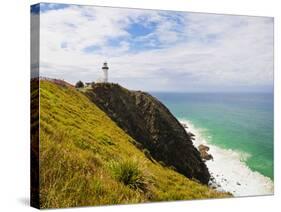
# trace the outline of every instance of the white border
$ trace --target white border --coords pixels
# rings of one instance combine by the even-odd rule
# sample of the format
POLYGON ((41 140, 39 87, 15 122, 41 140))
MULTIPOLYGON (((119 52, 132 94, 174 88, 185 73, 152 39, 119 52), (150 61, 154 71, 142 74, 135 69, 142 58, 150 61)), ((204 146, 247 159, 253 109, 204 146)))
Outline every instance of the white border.
MULTIPOLYGON (((0 179, 0 211, 26 211, 35 210, 28 206, 29 190, 29 81, 30 77, 29 60, 29 38, 30 21, 29 8, 30 4, 38 3, 38 1, 14 0, 10 0, 1 2, 1 16, 0 20, 1 34, 1 66, 0 70, 1 76, 0 90, 1 94, 0 127, 0 162, 1 166, 0 179)), ((178 202, 145 204, 116 206, 79 208, 75 209, 67 209, 67 211, 73 211, 92 210, 105 212, 119 210, 123 212, 134 210, 135 212, 168 210, 166 211, 236 211, 272 211, 279 205, 280 195, 280 154, 278 150, 281 150, 280 144, 281 138, 279 129, 281 116, 280 111, 280 91, 281 87, 280 74, 278 73, 280 61, 280 21, 281 15, 278 0, 173 0, 168 1, 160 0, 58 0, 49 1, 47 0, 43 2, 53 2, 92 5, 126 7, 150 9, 157 9, 200 12, 247 15, 270 16, 275 17, 275 154, 275 196, 242 198, 218 200, 207 200, 185 201, 178 202)))

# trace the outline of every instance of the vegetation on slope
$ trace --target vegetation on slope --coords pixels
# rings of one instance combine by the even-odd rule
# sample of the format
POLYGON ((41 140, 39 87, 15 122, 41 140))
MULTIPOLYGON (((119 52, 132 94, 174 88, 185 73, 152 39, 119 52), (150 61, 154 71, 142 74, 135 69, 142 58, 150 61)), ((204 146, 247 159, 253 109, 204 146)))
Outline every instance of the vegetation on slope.
POLYGON ((30 174, 31 179, 30 184, 30 201, 31 205, 38 208, 39 206, 39 79, 32 79, 31 82, 31 102, 32 102, 30 110, 31 114, 30 119, 30 126, 31 140, 30 159, 30 163, 31 167, 30 174))
POLYGON ((102 111, 83 94, 72 87, 60 85, 47 81, 41 80, 40 85, 40 208, 52 208, 96 205, 133 203, 157 201, 208 198, 219 198, 228 196, 228 194, 217 192, 186 177, 146 157, 144 153, 135 147, 133 139, 122 130, 102 111))

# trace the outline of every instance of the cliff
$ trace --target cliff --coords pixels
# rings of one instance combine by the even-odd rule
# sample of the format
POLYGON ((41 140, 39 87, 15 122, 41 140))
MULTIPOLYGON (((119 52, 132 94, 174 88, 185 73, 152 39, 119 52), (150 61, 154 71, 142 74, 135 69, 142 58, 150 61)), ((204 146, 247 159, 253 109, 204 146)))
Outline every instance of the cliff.
POLYGON ((144 151, 149 158, 151 157, 155 160, 175 169, 178 172, 189 178, 193 178, 198 180, 205 185, 209 182, 210 175, 206 166, 202 160, 199 153, 192 143, 191 136, 187 134, 184 128, 164 105, 154 97, 147 93, 139 91, 131 91, 124 88, 117 84, 107 83, 98 83, 94 85, 92 90, 88 90, 86 93, 92 101, 110 117, 121 128, 137 141, 136 146, 144 151))

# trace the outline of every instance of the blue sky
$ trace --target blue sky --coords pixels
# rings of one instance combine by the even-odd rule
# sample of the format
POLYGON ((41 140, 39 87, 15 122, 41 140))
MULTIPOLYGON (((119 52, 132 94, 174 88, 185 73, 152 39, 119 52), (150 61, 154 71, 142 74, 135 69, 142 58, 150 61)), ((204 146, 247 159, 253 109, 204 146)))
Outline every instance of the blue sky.
POLYGON ((42 4, 32 7, 31 12, 33 16, 40 14, 41 40, 40 53, 41 75, 64 79, 73 83, 79 80, 88 81, 98 81, 101 77, 101 64, 106 60, 109 64, 109 75, 110 81, 119 83, 124 86, 132 89, 158 91, 202 92, 207 91, 269 91, 273 85, 273 19, 265 17, 238 16, 166 11, 111 8, 57 4, 42 4))

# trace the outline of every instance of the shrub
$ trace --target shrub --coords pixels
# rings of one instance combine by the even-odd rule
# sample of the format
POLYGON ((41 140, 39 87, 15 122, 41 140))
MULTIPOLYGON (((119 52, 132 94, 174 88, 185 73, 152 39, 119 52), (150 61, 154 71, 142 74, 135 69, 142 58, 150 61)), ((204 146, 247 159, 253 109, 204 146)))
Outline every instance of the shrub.
POLYGON ((159 164, 164 167, 167 165, 162 161, 159 161, 159 164))
POLYGON ((177 171, 177 168, 171 165, 172 166, 169 166, 170 169, 174 171, 177 171))
POLYGON ((84 83, 82 81, 78 81, 75 85, 76 88, 83 88, 84 87, 84 83))
POLYGON ((143 148, 142 144, 136 141, 135 141, 134 145, 139 149, 142 150, 143 148))
POLYGON ((95 82, 92 82, 91 85, 92 88, 96 87, 95 86, 95 82))
POLYGON ((134 161, 123 161, 119 162, 112 162, 110 166, 112 173, 114 178, 125 185, 132 189, 137 190, 141 192, 145 192, 149 191, 150 182, 149 178, 150 177, 145 175, 143 171, 139 168, 138 164, 134 161))
POLYGON ((143 152, 148 159, 152 161, 152 157, 149 150, 145 149, 144 148, 143 152))

